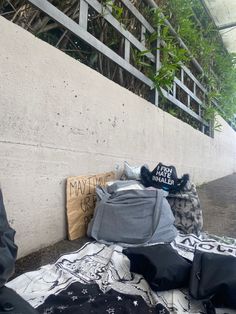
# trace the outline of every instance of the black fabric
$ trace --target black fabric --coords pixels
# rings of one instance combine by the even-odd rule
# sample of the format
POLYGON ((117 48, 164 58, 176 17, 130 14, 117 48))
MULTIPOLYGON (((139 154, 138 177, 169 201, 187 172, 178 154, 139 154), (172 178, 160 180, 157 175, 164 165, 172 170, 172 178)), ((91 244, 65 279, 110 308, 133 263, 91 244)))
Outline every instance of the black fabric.
POLYGON ((14 291, 11 289, 6 287, 2 287, 1 289, 0 287, 0 314, 37 314, 38 312, 27 302, 22 298, 14 291))
POLYGON ((12 274, 14 270, 15 261, 17 253, 17 247, 14 243, 14 238, 15 232, 9 225, 7 218, 3 201, 3 198, 1 188, 0 190, 0 288, 3 286, 12 274))
POLYGON ((181 177, 183 178, 178 179, 176 170, 174 166, 168 166, 164 165, 160 162, 154 169, 151 173, 149 169, 144 166, 141 168, 141 180, 142 184, 146 187, 152 186, 156 188, 166 190, 164 191, 176 192, 180 191, 186 184, 189 179, 189 174, 185 174, 181 177))
POLYGON ((212 303, 217 307, 223 307, 236 308, 236 259, 234 256, 217 254, 213 253, 204 252, 196 250, 194 257, 190 280, 190 293, 194 298, 199 299, 204 299, 211 298, 212 303))
POLYGON ((43 304, 37 308, 38 312, 43 314, 48 313, 59 314, 63 313, 78 314, 94 314, 98 313, 115 314, 128 314, 132 313, 141 314, 169 314, 169 311, 162 305, 160 303, 155 306, 151 307, 148 306, 141 296, 122 294, 111 289, 107 293, 103 293, 96 284, 85 285, 80 283, 74 283, 65 290, 56 295, 49 296, 43 304))
POLYGON ((182 257, 168 244, 160 244, 156 245, 142 247, 138 247, 128 248, 122 252, 130 259, 131 265, 131 272, 142 274, 154 291, 160 291, 184 287, 188 285, 190 275, 191 263, 182 257))
POLYGON ((203 305, 206 311, 206 314, 216 314, 216 312, 215 308, 210 300, 205 300, 204 302, 203 300, 203 305))

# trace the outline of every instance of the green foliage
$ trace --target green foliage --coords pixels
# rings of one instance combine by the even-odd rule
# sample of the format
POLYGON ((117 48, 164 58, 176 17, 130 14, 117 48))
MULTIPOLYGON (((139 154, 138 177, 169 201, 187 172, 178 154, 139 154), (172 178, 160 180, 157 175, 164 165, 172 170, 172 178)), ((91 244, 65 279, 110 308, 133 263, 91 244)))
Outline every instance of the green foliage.
POLYGON ((162 13, 159 9, 151 9, 150 12, 150 17, 152 21, 156 28, 156 31, 151 34, 146 35, 146 44, 149 49, 141 52, 136 52, 136 54, 133 53, 134 60, 136 65, 140 65, 144 66, 144 71, 146 75, 150 77, 154 84, 154 87, 158 89, 160 93, 162 93, 161 88, 168 90, 172 89, 174 79, 178 70, 179 70, 182 64, 188 62, 190 59, 186 50, 180 47, 176 41, 175 37, 170 34, 169 27, 165 23, 164 17, 162 13), (155 53, 157 49, 161 55, 161 64, 157 71, 149 64, 144 61, 144 57, 148 52, 155 53), (157 47, 157 40, 161 38, 158 48, 157 47))
MULTIPOLYGON (((159 44, 159 48, 158 49, 160 53, 161 57, 161 65, 157 71, 152 77, 154 83, 156 88, 161 92, 161 88, 168 89, 166 90, 171 90, 176 73, 180 68, 182 63, 189 61, 190 59, 188 55, 186 50, 182 48, 177 44, 176 40, 170 33, 169 27, 165 23, 164 17, 162 13, 159 9, 152 9, 151 12, 152 23, 153 23, 157 30, 156 33, 161 40, 159 44)), ((148 40, 148 44, 151 44, 156 35, 152 34, 151 39, 148 40)))
POLYGON ((165 15, 170 21, 191 52, 192 56, 196 58, 203 68, 204 72, 204 79, 209 93, 205 104, 211 112, 218 109, 212 106, 212 100, 215 100, 219 105, 221 109, 220 113, 222 116, 222 110, 224 111, 223 116, 227 119, 231 118, 236 111, 236 54, 229 54, 224 48, 219 34, 212 21, 210 20, 200 2, 195 0, 168 0, 162 8, 165 15))
MULTIPOLYGON (((171 92, 174 79, 178 74, 181 65, 189 65, 194 74, 207 89, 208 95, 204 98, 200 91, 198 96, 205 102, 203 117, 210 121, 216 117, 215 101, 219 106, 219 112, 225 119, 229 119, 236 111, 236 54, 230 54, 225 50, 219 33, 205 11, 200 0, 155 0, 159 5, 160 9, 150 9, 143 0, 131 0, 136 7, 154 27, 156 31, 151 34, 146 32, 146 44, 147 50, 140 52, 131 45, 131 63, 153 81, 153 85, 161 92, 162 88, 171 92), (171 23, 188 48, 189 52, 182 48, 166 24, 164 16, 171 23), (152 62, 146 56, 147 52, 155 54, 160 53, 161 63, 157 70, 152 62), (190 63, 192 56, 196 59, 204 70, 203 74, 197 73, 190 63)), ((121 69, 110 60, 69 32, 65 32, 64 28, 24 0, 0 0, 0 13, 20 26, 25 28, 37 36, 62 50, 66 53, 92 67, 104 75, 115 81, 145 98, 149 97, 150 91, 145 85, 121 69)), ((103 8, 101 15, 90 8, 88 22, 88 31, 122 57, 124 56, 125 40, 109 24, 104 18, 107 8, 122 26, 140 41, 141 24, 132 14, 120 0, 99 0, 103 8)), ((79 0, 48 0, 54 5, 77 23, 79 18, 79 0)), ((164 104, 166 110, 179 117, 183 118, 184 112, 178 109, 169 108, 164 104)), ((192 117, 186 116, 184 121, 198 128, 197 121, 190 121, 192 117)))
POLYGON ((182 64, 188 65, 192 57, 198 60, 204 71, 198 78, 206 86, 208 93, 205 102, 204 118, 208 121, 215 121, 214 128, 220 130, 220 125, 216 120, 217 112, 227 120, 231 118, 236 112, 236 54, 229 54, 224 47, 218 31, 212 21, 207 15, 200 1, 192 0, 169 0, 164 2, 160 9, 150 9, 149 16, 151 21, 156 30, 155 32, 146 36, 146 44, 150 50, 135 54, 136 65, 143 65, 142 69, 152 80, 155 86, 161 93, 161 88, 168 90, 172 89, 174 79, 182 64), (145 52, 155 52, 156 49, 159 50, 161 57, 161 64, 157 72, 144 62, 145 52), (180 47, 175 37, 171 35, 169 27, 165 24, 165 17, 169 20, 180 37, 184 41, 188 48, 189 52, 180 47), (161 47, 155 49, 158 38, 160 38, 161 47), (213 104, 218 103, 218 108, 213 104))
POLYGON ((121 21, 121 19, 123 12, 123 8, 115 4, 113 0, 102 0, 102 7, 105 8, 109 8, 111 11, 113 16, 119 21, 121 21))

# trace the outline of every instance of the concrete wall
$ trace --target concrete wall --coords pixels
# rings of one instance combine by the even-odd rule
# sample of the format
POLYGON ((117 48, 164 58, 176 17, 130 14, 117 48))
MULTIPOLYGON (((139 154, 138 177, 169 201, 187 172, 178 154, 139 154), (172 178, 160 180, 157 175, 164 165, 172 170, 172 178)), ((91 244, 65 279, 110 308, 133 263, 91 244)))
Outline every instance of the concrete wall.
POLYGON ((146 163, 152 168, 160 161, 176 165, 179 176, 188 171, 196 183, 206 182, 233 173, 236 169, 236 134, 221 118, 222 132, 216 134, 214 139, 208 137, 102 76, 98 73, 36 38, 26 31, 0 17, 0 179, 5 199, 5 204, 11 224, 17 231, 16 240, 20 248, 19 257, 66 237, 65 202, 65 180, 67 176, 93 174, 113 170, 116 164, 123 164, 124 159, 134 165, 146 163))

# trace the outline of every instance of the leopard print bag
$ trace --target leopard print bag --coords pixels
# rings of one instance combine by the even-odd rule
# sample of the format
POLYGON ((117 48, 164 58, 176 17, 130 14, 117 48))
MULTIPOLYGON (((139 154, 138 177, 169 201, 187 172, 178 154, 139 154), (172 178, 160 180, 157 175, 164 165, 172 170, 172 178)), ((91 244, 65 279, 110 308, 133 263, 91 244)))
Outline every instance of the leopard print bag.
POLYGON ((198 236, 202 230, 203 224, 203 218, 202 211, 200 207, 200 202, 195 185, 189 181, 188 181, 184 188, 180 192, 174 193, 170 193, 167 199, 170 205, 172 210, 175 217, 175 225, 178 230, 186 234, 192 233, 198 236))

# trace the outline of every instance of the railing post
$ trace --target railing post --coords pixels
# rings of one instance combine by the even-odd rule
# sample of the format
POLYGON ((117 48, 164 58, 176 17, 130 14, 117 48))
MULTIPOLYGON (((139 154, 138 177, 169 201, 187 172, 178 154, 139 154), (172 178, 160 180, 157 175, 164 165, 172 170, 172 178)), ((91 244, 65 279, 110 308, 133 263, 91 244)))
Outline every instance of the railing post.
MULTIPOLYGON (((159 70, 161 66, 160 53, 161 42, 160 33, 160 26, 159 25, 157 29, 157 33, 158 37, 157 35, 156 49, 157 47, 156 52, 156 64, 155 62, 156 67, 156 71, 160 71, 159 70)), ((155 90, 155 104, 158 108, 159 104, 159 93, 156 87, 155 90)))
POLYGON ((174 82, 173 85, 173 97, 176 98, 176 82, 174 82))
POLYGON ((125 40, 125 46, 124 57, 127 62, 130 62, 130 41, 126 39, 125 40))
POLYGON ((191 106, 191 98, 189 94, 187 96, 187 107, 190 108, 191 106))
POLYGON ((181 81, 184 85, 184 71, 181 67, 181 81))
POLYGON ((80 26, 86 30, 87 30, 88 16, 88 3, 84 0, 80 0, 80 7, 79 18, 79 22, 80 26))
MULTIPOLYGON (((102 15, 103 11, 103 7, 98 0, 80 0, 79 24, 65 14, 53 5, 47 0, 26 0, 30 3, 56 21, 66 29, 57 44, 57 47, 67 32, 71 32, 85 42, 109 59, 115 62, 120 68, 124 69, 140 81, 151 88, 151 101, 158 107, 160 96, 151 79, 130 63, 131 55, 131 45, 141 52, 151 48, 146 46, 146 33, 157 34, 157 38, 155 44, 155 52, 147 52, 146 56, 155 66, 155 71, 158 72, 161 67, 160 47, 165 43, 161 41, 160 34, 160 28, 154 29, 145 18, 134 6, 130 0, 120 0, 141 24, 141 33, 138 39, 123 26, 111 13, 109 9, 104 9, 105 13, 103 17, 114 29, 120 33, 124 42, 124 56, 121 56, 106 45, 89 32, 87 31, 88 25, 88 13, 90 7, 102 15)), ((201 123, 203 130, 210 127, 203 117, 201 111, 205 106, 202 97, 198 98, 198 87, 205 96, 207 91, 189 69, 182 65, 181 70, 181 78, 175 77, 172 93, 162 89, 163 97, 201 123), (175 97, 179 94, 178 90, 182 90, 189 95, 187 104, 182 103, 181 100, 175 97), (196 112, 191 109, 191 101, 192 99, 198 103, 200 112, 196 112), (188 85, 186 81, 187 75, 194 81, 193 90, 188 85)))
POLYGON ((142 24, 141 29, 141 42, 145 47, 146 45, 146 36, 145 38, 146 33, 146 29, 142 24))

